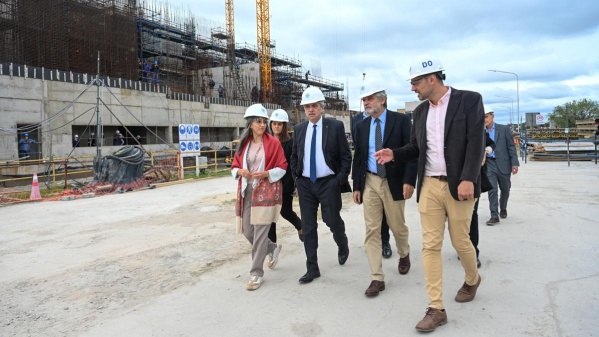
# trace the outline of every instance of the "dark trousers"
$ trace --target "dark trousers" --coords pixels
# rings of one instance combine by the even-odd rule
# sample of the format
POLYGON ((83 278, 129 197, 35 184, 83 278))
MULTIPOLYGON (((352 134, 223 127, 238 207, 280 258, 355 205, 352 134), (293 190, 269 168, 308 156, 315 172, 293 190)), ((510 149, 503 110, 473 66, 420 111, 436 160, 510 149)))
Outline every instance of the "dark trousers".
POLYGON ((337 180, 333 175, 325 178, 320 178, 313 184, 308 178, 300 177, 296 181, 301 212, 301 221, 304 238, 304 246, 307 260, 306 265, 308 271, 314 272, 319 271, 317 255, 318 244, 317 221, 317 213, 319 204, 321 208, 322 218, 333 234, 334 240, 339 248, 343 248, 347 249, 348 241, 345 231, 345 225, 343 220, 340 215, 340 211, 342 207, 342 203, 340 186, 337 180))
POLYGON ((493 189, 488 192, 490 213, 492 218, 498 218, 499 210, 506 210, 509 197, 511 185, 511 174, 502 174, 498 168, 495 160, 487 160, 487 173, 489 180, 493 187, 493 189))
POLYGON ((387 243, 388 245, 390 238, 390 230, 386 220, 386 216, 383 214, 381 226, 381 239, 383 244, 387 243))
MULTIPOLYGON (((282 206, 280 213, 283 218, 291 223, 298 231, 301 230, 301 219, 297 215, 293 209, 293 194, 287 194, 283 193, 282 206)), ((276 223, 272 223, 268 234, 268 238, 273 242, 277 242, 276 227, 276 223)))
POLYGON ((476 251, 476 255, 478 258, 479 254, 478 244, 479 242, 478 217, 478 215, 477 211, 478 207, 480 198, 477 198, 477 199, 474 206, 472 217, 470 225, 470 233, 469 231, 470 240, 472 243, 476 251))

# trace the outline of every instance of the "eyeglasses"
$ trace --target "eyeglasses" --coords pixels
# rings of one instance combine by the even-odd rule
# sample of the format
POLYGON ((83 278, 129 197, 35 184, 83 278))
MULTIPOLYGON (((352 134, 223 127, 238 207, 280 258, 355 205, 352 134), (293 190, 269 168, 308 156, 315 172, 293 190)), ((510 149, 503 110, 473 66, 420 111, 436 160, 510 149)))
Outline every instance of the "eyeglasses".
POLYGON ((425 78, 425 76, 422 76, 415 78, 409 83, 413 86, 417 86, 421 80, 425 78))

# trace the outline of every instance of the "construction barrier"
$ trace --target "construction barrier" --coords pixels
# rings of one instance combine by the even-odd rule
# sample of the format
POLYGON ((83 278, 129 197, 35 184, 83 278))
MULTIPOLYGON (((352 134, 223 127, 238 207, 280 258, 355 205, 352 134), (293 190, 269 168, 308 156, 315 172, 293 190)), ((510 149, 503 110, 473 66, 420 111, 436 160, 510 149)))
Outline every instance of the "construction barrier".
POLYGON ((228 171, 226 159, 221 157, 217 150, 199 151, 191 156, 189 161, 181 156, 181 152, 173 150, 144 152, 144 167, 142 179, 126 184, 113 184, 106 182, 94 182, 94 158, 90 156, 48 159, 0 162, 0 204, 6 204, 22 202, 33 200, 71 200, 87 197, 115 193, 119 193, 148 188, 160 184, 184 180, 191 178, 214 176, 220 171, 228 171), (206 158, 205 163, 195 160, 195 154, 206 158))

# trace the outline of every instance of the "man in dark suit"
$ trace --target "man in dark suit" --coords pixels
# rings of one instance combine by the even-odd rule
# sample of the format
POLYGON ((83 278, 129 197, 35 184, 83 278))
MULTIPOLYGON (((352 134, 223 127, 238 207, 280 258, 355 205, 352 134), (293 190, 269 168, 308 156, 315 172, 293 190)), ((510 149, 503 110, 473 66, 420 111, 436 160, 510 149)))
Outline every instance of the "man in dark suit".
POLYGON ((336 120, 322 118, 325 98, 321 91, 316 87, 312 86, 303 91, 301 104, 304 108, 308 121, 299 124, 294 127, 293 140, 293 149, 291 159, 292 174, 296 182, 301 214, 302 230, 304 237, 304 244, 307 260, 307 273, 299 279, 299 283, 309 283, 320 276, 317 255, 318 242, 317 223, 317 212, 320 204, 323 220, 333 233, 333 237, 338 247, 338 261, 341 266, 346 263, 349 253, 348 241, 345 231, 345 224, 339 213, 342 207, 341 193, 351 192, 351 188, 348 182, 352 159, 343 123, 336 120))
POLYGON ((374 153, 383 147, 398 148, 408 144, 410 140, 411 121, 409 117, 386 109, 386 93, 383 87, 371 87, 364 90, 361 96, 365 110, 369 116, 355 127, 355 148, 352 172, 353 176, 353 197, 356 204, 364 204, 364 216, 366 227, 365 247, 371 270, 371 282, 364 295, 371 297, 376 296, 385 289, 384 274, 382 269, 381 246, 381 223, 384 212, 395 239, 397 250, 400 257, 398 265, 399 274, 406 275, 410 268, 409 249, 409 231, 405 223, 404 209, 406 200, 412 197, 416 180, 417 162, 395 165, 388 164, 382 165, 377 164, 374 153))
POLYGON ((495 142, 496 147, 494 151, 486 156, 488 171, 488 178, 494 188, 488 192, 491 217, 487 222, 487 225, 492 226, 500 222, 499 217, 503 219, 507 218, 507 206, 511 185, 511 174, 518 174, 519 163, 511 129, 508 126, 494 123, 494 111, 490 108, 489 111, 485 111, 485 130, 495 142), (499 190, 501 190, 501 194, 498 201, 499 190))
POLYGON ((383 164, 393 160, 397 162, 405 162, 418 158, 417 200, 419 204, 423 237, 423 264, 429 304, 424 317, 416 326, 417 331, 432 331, 447 322, 442 293, 442 277, 443 273, 441 251, 443 243, 446 219, 452 244, 458 255, 465 273, 465 281, 455 297, 456 302, 467 302, 473 300, 481 280, 477 266, 475 250, 468 235, 475 199, 480 196, 480 171, 484 150, 483 126, 484 114, 481 95, 475 92, 458 90, 444 85, 445 74, 442 64, 439 60, 431 57, 423 57, 412 64, 410 71, 411 90, 418 94, 418 100, 426 100, 417 107, 413 113, 414 119, 410 143, 398 149, 384 149, 375 153, 378 163, 383 164))
MULTIPOLYGON (((382 252, 382 256, 389 259, 392 255, 392 250, 390 244, 390 238, 389 227, 387 223, 384 213, 382 217, 381 230, 382 252)), ((355 138, 356 129, 356 125, 368 117, 365 111, 357 114, 350 119, 350 126, 352 138, 352 142, 355 148, 356 141, 355 138)), ((386 100, 384 106, 386 109, 386 100)))

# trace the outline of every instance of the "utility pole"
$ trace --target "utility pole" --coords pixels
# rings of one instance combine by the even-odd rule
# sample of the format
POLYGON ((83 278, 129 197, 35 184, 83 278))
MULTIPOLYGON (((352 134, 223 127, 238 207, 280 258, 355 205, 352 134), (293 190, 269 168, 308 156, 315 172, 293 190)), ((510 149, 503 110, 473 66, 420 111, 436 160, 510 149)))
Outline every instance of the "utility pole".
POLYGON ((97 88, 96 109, 96 118, 97 122, 96 129, 96 149, 97 147, 96 156, 96 162, 99 163, 101 156, 100 135, 101 129, 100 108, 99 110, 100 104, 100 82, 99 78, 100 74, 100 51, 98 51, 97 58, 97 67, 96 84, 97 88))

